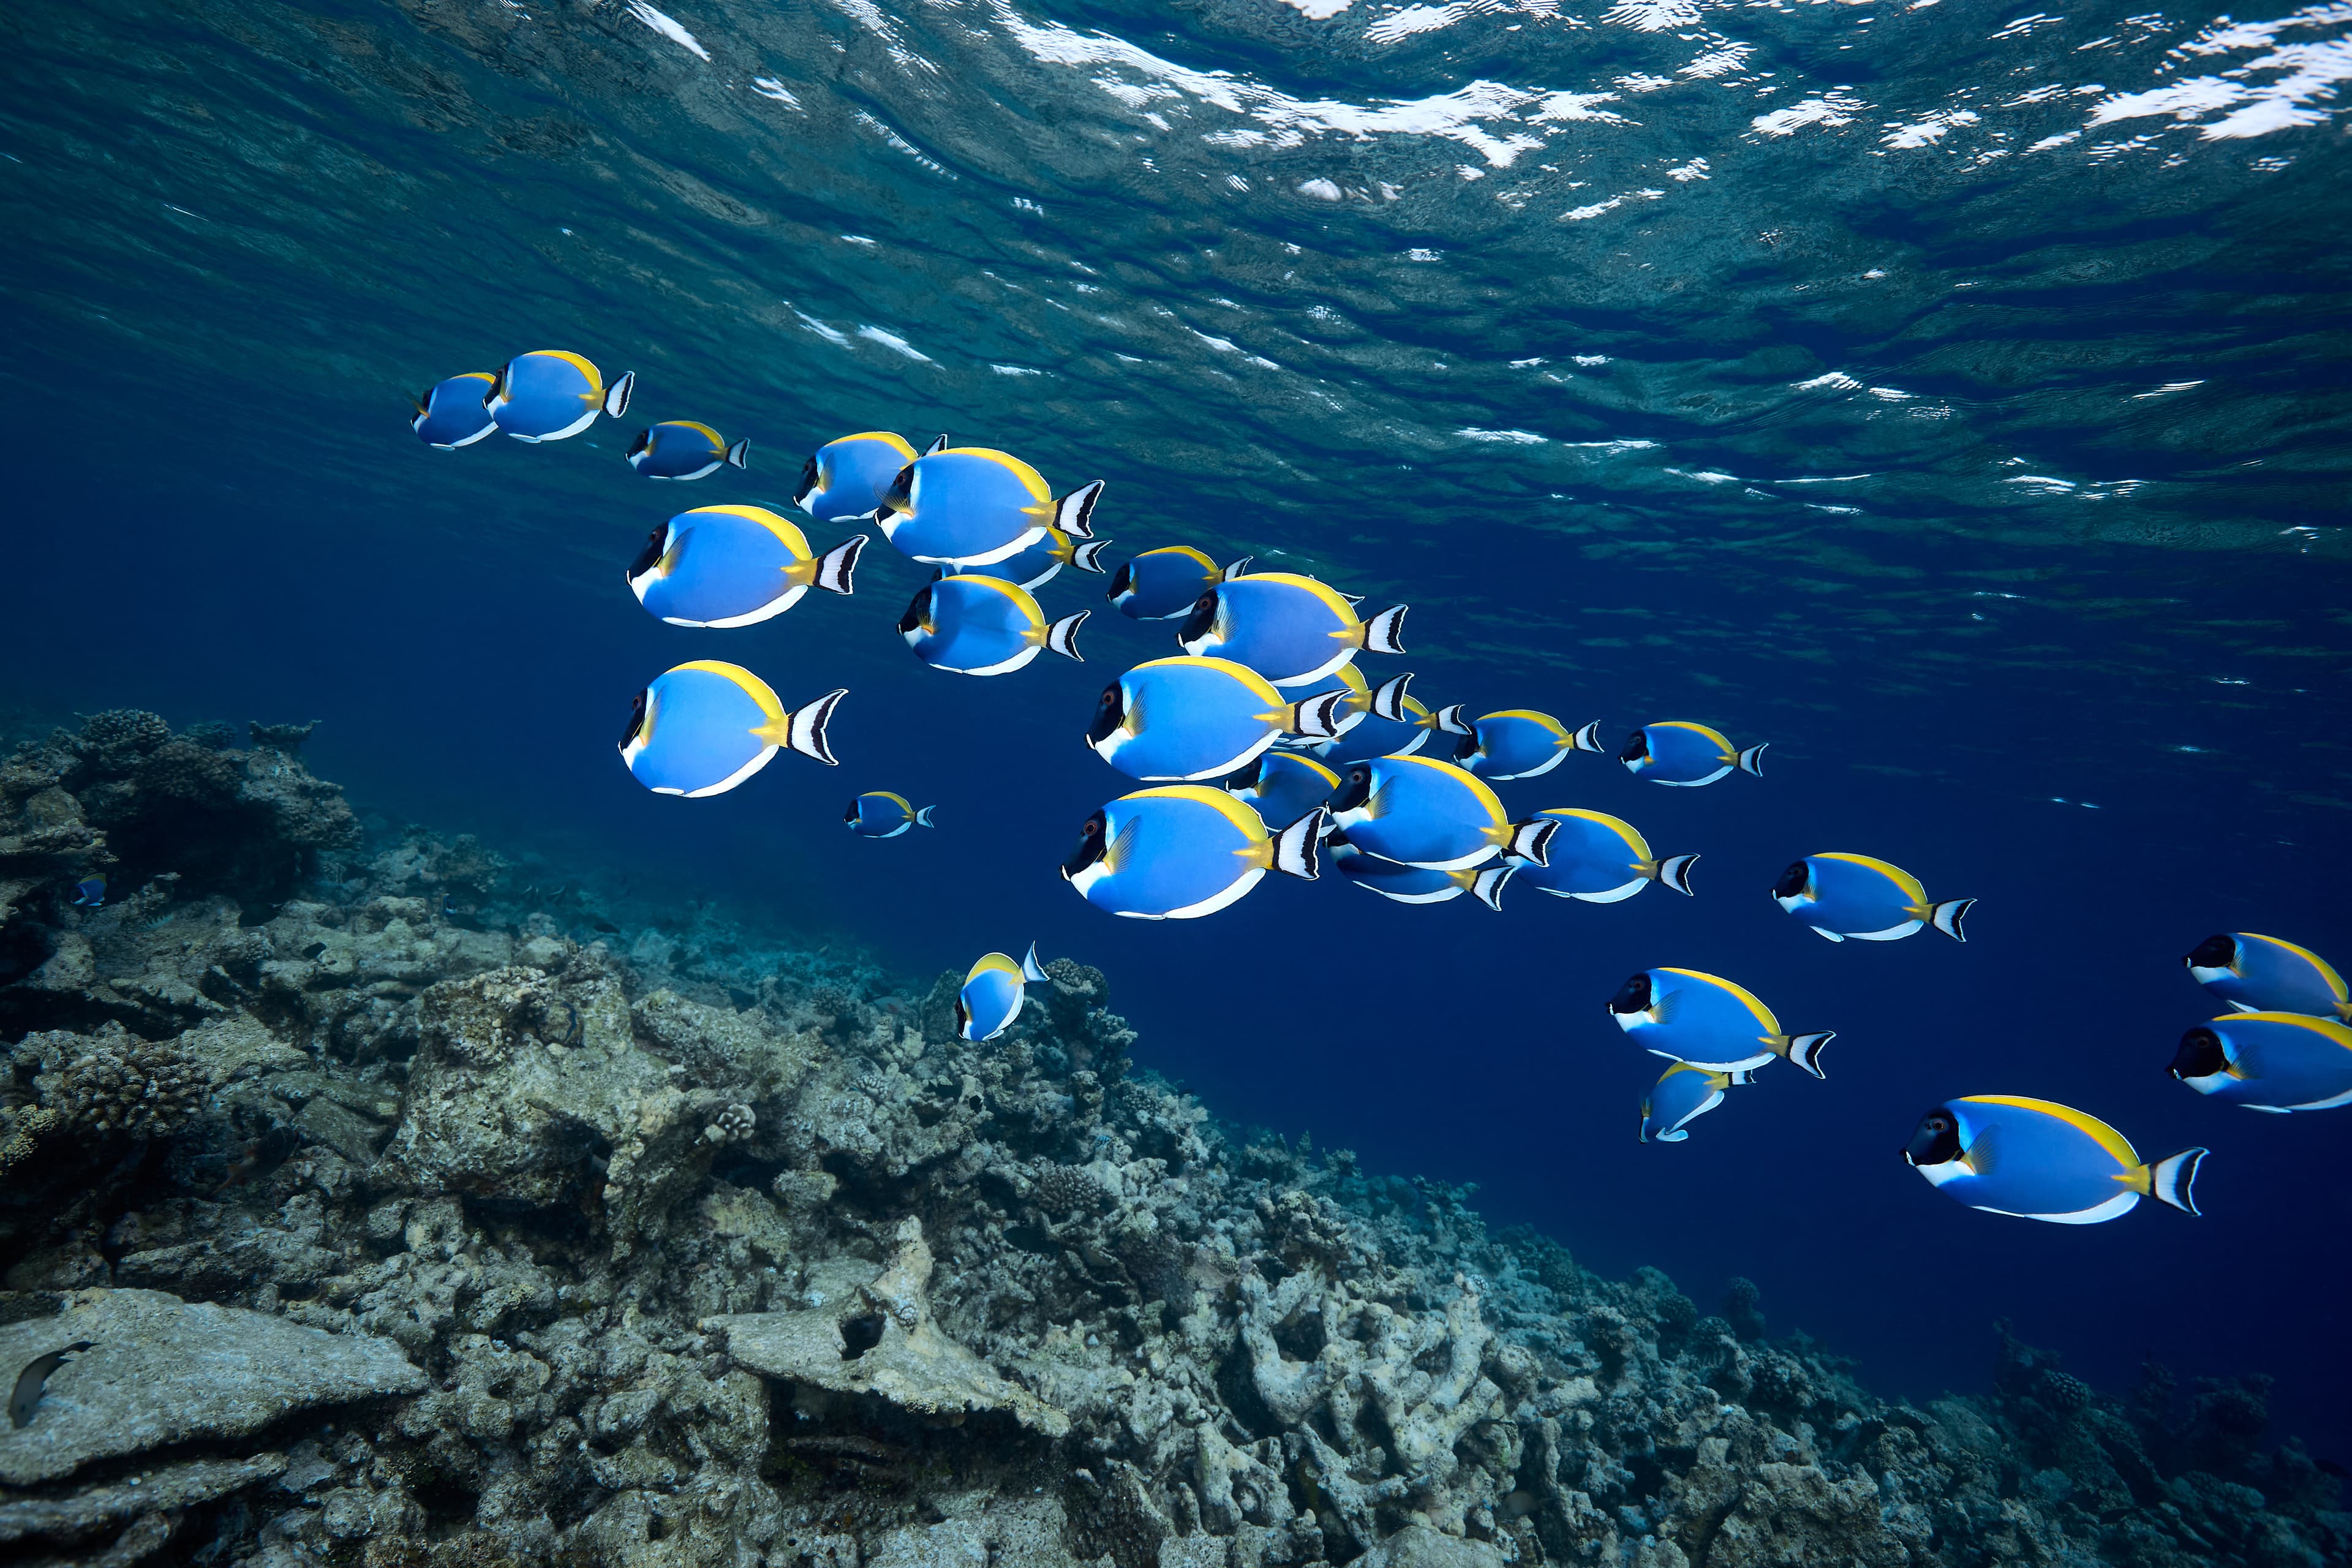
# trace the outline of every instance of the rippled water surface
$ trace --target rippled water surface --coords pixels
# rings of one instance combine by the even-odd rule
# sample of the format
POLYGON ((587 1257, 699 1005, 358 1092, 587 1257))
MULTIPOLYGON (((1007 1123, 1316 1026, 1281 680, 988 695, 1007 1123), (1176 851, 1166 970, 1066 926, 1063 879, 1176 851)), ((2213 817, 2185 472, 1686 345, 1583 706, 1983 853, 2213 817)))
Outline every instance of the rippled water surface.
MULTIPOLYGON (((1534 1218, 1603 1268, 1658 1262, 1705 1299, 1731 1272, 1759 1279, 1777 1329, 1804 1327, 1918 1393, 1977 1378, 2001 1314, 2111 1385, 2152 1351, 2186 1371, 2291 1373, 2284 1413, 2345 1457, 2343 1122, 2221 1114, 2161 1077, 2179 1030, 2207 1015, 2174 959, 2211 930, 2273 930, 2348 960, 2347 228, 2352 5, 2213 11, 1707 0, 1227 0, 1177 5, 940 0, 406 4, 17 5, 7 13, 0 173, 13 441, 9 690, 28 715, 133 703, 195 716, 322 717, 318 765, 373 805, 594 860, 659 895, 749 900, 921 971, 1036 937, 1108 969, 1153 1059, 1233 1114, 1359 1147, 1370 1163, 1479 1181, 1497 1219, 1534 1218), (677 505, 782 497, 815 442, 872 426, 1015 448, 1060 488, 1101 476, 1113 551, 1186 541, 1408 602, 1418 692, 1628 727, 1683 716, 1774 743, 1766 779, 1666 793, 1585 757, 1507 800, 1599 806, 1705 858, 1692 901, 1404 910, 1338 887, 1266 889, 1218 920, 1159 929, 1099 919, 1051 874, 1079 819, 1122 786, 1076 742, 1094 690, 1166 637, 1098 614, 1087 664, 967 683, 916 668, 889 629, 919 573, 872 554, 859 590, 726 642, 652 624, 617 580, 646 531, 677 505), (1893 1154, 1926 1104, 1985 1090, 2047 1094, 2106 1114, 2148 1149, 2211 1143, 2208 1217, 2144 1213, 2091 1233, 2005 1223, 1938 1201, 1893 1154), (1828 1084, 1775 1082, 1672 1151, 1634 1145, 1633 1105, 1650 1077, 1600 1015, 1625 972, 1663 962, 1747 978, 1795 1026, 1841 1029, 1828 1084), (620 426, 554 447, 427 452, 403 428, 411 393, 546 345, 640 374, 638 416, 699 417, 755 443, 750 473, 656 489, 620 466, 620 426), (786 760, 722 801, 652 801, 611 760, 629 692, 667 663, 721 652, 761 669, 789 702, 845 684, 838 774, 786 760), (1764 900, 1790 857, 1831 847, 1879 852, 1982 904, 1969 943, 1830 949, 1764 900), (941 831, 923 843, 846 843, 840 799, 878 786, 940 801, 941 831)), ((1066 574, 1043 595, 1055 614, 1100 601, 1066 574)))

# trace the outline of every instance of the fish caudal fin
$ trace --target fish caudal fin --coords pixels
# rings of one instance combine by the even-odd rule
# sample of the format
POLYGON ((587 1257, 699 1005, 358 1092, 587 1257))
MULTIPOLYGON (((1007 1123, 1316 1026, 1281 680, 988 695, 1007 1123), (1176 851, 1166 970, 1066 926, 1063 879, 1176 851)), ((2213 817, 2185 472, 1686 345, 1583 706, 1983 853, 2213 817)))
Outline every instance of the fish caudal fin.
POLYGON ((739 469, 748 469, 749 441, 747 437, 737 441, 726 448, 725 455, 726 463, 739 469))
POLYGON ((1057 499, 1055 505, 1055 526, 1076 539, 1086 540, 1093 537, 1090 521, 1092 512, 1104 486, 1104 481, 1097 480, 1075 489, 1057 499))
POLYGON ((771 740, 780 739, 785 748, 829 765, 838 765, 826 742, 826 726, 840 700, 848 693, 841 688, 783 715, 781 724, 768 726, 761 732, 771 740), (781 727, 781 738, 774 732, 781 727))
POLYGON ((1463 704, 1451 704, 1439 709, 1431 715, 1431 723, 1437 730, 1446 733, 1466 735, 1473 733, 1473 727, 1464 719, 1465 709, 1463 704))
POLYGON ((1099 558, 1110 542, 1104 540, 1091 540, 1075 544, 1069 563, 1077 570, 1098 574, 1107 569, 1099 563, 1099 558))
POLYGON ((1083 656, 1077 650, 1076 637, 1077 630, 1092 612, 1080 611, 1051 623, 1046 629, 1045 646, 1056 653, 1084 663, 1083 656))
POLYGON ((603 410, 608 416, 617 419, 624 416, 629 405, 634 387, 635 374, 633 371, 625 374, 606 388, 603 401, 603 410))
POLYGON ((854 571, 863 550, 868 542, 868 536, 860 534, 853 537, 819 558, 814 581, 816 586, 826 591, 845 595, 852 594, 854 571))
POLYGON ((1760 757, 1769 743, 1764 742, 1739 752, 1737 758, 1737 765, 1739 771, 1757 776, 1761 777, 1760 757))
POLYGON ((1022 963, 1022 971, 1024 980, 1032 983, 1045 982, 1051 979, 1039 962, 1037 955, 1036 943, 1033 941, 1022 963))
POLYGON ((1977 900, 1972 898, 1935 903, 1930 907, 1930 921, 1936 929, 1958 941, 1966 942, 1961 921, 1977 900))
POLYGON ((1574 731, 1570 738, 1570 748, 1579 752, 1600 752, 1606 749, 1600 739, 1600 721, 1594 721, 1574 731))
POLYGON ((1370 710, 1375 716, 1387 720, 1401 721, 1405 719, 1407 711, 1403 704, 1413 672, 1407 672, 1390 679, 1372 689, 1370 698, 1370 710))
POLYGON ((1402 654, 1405 650, 1401 639, 1402 626, 1409 606, 1398 605, 1381 612, 1363 624, 1361 645, 1366 650, 1388 654, 1402 654))
POLYGON ((1228 581, 1245 575, 1254 562, 1254 556, 1243 556, 1225 566, 1219 575, 1219 581, 1228 581))
POLYGON ((2194 1180, 2210 1151, 2202 1147, 2192 1147, 2157 1161, 2148 1166, 2149 1194, 2158 1202, 2193 1215, 2202 1215, 2194 1201, 2193 1187, 2194 1180))
POLYGON ((1548 864, 1547 854, 1549 843, 1559 826, 1559 819, 1551 817, 1537 817, 1511 824, 1506 853, 1542 867, 1548 864))
POLYGON ((1320 694, 1291 706, 1289 727, 1291 731, 1299 735, 1319 740, 1336 738, 1340 732, 1338 722, 1341 710, 1351 693, 1342 689, 1320 694))
POLYGON ((1724 1074, 1727 1086, 1745 1086, 1754 1082, 1755 1069, 1749 1068, 1732 1069, 1724 1074))
POLYGON ((1653 874, 1655 880, 1679 893, 1690 896, 1693 891, 1688 880, 1690 869, 1699 857, 1696 853, 1664 858, 1656 862, 1653 874))
POLYGON ((1491 910, 1501 912, 1500 896, 1505 885, 1517 871, 1515 862, 1486 867, 1476 873, 1470 890, 1478 900, 1491 910))
POLYGON ((1273 868, 1285 874, 1305 879, 1317 879, 1319 874, 1318 844, 1328 815, 1324 807, 1318 806, 1306 816, 1280 831, 1272 839, 1273 868))
POLYGON ((1788 1036, 1783 1053, 1790 1063, 1818 1079, 1826 1078, 1819 1061, 1822 1051, 1834 1037, 1834 1030, 1788 1036))

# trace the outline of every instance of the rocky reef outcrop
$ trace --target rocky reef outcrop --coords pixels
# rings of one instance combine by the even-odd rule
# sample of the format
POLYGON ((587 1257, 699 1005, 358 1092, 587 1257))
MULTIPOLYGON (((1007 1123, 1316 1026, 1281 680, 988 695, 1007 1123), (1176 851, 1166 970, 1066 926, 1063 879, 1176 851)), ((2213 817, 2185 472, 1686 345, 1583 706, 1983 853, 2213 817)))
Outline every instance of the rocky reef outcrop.
POLYGON ((924 988, 717 917, 624 918, 616 901, 416 829, 368 839, 279 730, 244 751, 112 713, 22 749, 0 770, 6 979, 0 997, 0 1381, 15 1384, 0 1448, 0 1554, 25 1561, 431 1568, 587 1564, 815 1568, 1160 1568, 1846 1565, 2309 1564, 2352 1562, 2336 1477, 2267 1435, 2259 1381, 2176 1391, 2158 1368, 2122 1398, 2095 1392, 2032 1348, 2004 1339, 1991 1397, 1888 1403, 1803 1338, 1773 1339, 1754 1286, 1734 1280, 1710 1313, 1655 1270, 1606 1281, 1533 1231, 1490 1232, 1458 1191, 1218 1126, 1202 1105, 1136 1068, 1102 973, 1065 958, 1011 1035, 980 1046, 955 1037, 952 975, 924 988), (111 865, 130 895, 92 910, 71 902, 74 880, 111 865))

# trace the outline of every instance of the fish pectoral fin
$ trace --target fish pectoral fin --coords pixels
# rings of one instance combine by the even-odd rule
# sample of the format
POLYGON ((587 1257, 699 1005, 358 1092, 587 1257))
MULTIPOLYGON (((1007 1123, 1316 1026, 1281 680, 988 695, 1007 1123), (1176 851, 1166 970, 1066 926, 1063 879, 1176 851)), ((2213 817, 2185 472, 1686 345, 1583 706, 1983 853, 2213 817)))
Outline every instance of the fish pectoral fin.
POLYGON ((1114 837, 1104 852, 1102 862, 1109 873, 1116 874, 1132 858, 1138 848, 1140 821, 1139 817, 1129 820, 1114 837))
POLYGON ((1376 820, 1387 815, 1393 805, 1393 781, 1385 784, 1368 799, 1361 809, 1363 817, 1369 820, 1376 820))
POLYGON ((1977 1176, 1988 1175, 1997 1167, 1999 1153, 1998 1128, 1988 1128, 1961 1153, 1960 1160, 1977 1176))

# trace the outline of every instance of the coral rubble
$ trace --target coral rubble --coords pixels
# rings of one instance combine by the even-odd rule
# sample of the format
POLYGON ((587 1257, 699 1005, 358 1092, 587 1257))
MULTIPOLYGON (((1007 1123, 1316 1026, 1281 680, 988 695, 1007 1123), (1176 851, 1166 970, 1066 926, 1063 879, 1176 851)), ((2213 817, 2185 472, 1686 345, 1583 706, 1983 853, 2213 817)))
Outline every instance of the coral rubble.
POLYGON ((0 1548, 54 1563, 718 1565, 805 1568, 1639 1565, 2305 1564, 2352 1561, 2336 1482, 2292 1443, 2268 1449, 2259 1381, 2175 1391, 2158 1368, 2128 1399, 2105 1397, 2032 1349, 2004 1339, 1992 1396, 1889 1404, 1803 1339, 1771 1340, 1755 1286, 1734 1280, 1714 1317, 1654 1270, 1607 1282, 1532 1231, 1491 1234, 1456 1191, 1220 1129, 1200 1105, 1135 1069, 1102 973, 1065 959, 1011 1035, 979 1046, 955 1037, 952 974, 917 995, 865 963, 802 952, 711 917, 625 926, 593 893, 548 889, 476 844, 414 831, 364 844, 338 792, 308 773, 290 728, 254 727, 255 750, 117 712, 20 749, 0 770, 0 1378, 16 1384, 0 1448, 0 1548), (71 904, 74 879, 110 866, 138 890, 98 910, 71 904))

